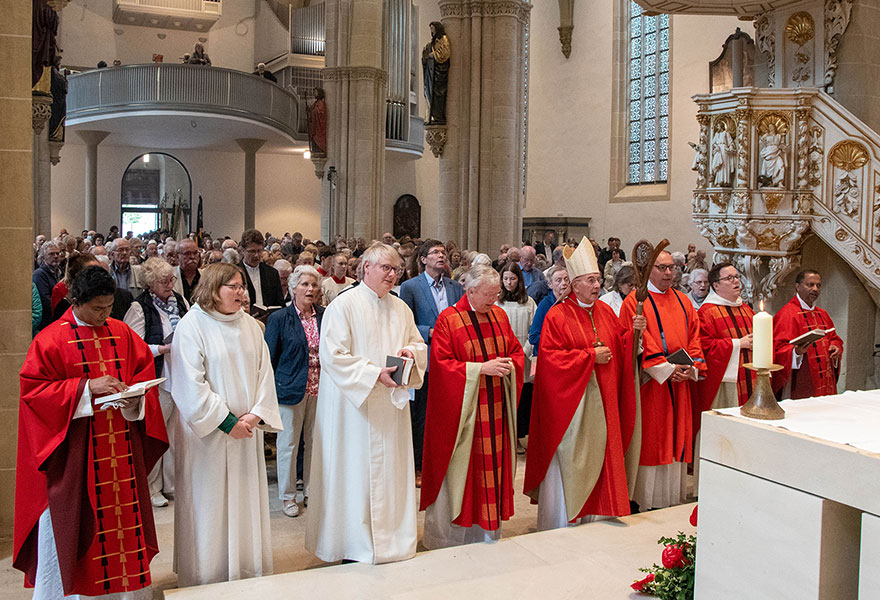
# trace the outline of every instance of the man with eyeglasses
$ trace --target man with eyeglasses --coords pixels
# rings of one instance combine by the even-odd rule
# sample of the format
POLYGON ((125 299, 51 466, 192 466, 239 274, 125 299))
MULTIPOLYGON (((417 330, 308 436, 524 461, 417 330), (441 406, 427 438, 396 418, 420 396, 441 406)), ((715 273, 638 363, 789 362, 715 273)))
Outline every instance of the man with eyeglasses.
POLYGON ((184 297, 188 302, 192 303, 192 293, 199 281, 200 277, 201 256, 199 252, 197 243, 193 240, 189 238, 185 238, 177 244, 177 250, 179 265, 174 268, 176 279, 174 285, 174 292, 184 297))
POLYGON ((280 307, 284 305, 283 295, 281 289, 280 276, 276 270, 261 261, 265 240, 262 233, 255 229, 250 229, 243 232, 239 249, 243 255, 241 265, 245 273, 246 283, 251 306, 280 307))
POLYGON ((695 435, 699 430, 702 411, 741 406, 747 402, 754 388, 755 372, 745 369, 743 365, 752 361, 752 324, 754 312, 748 304, 744 303, 741 296, 742 286, 738 272, 732 264, 725 262, 716 265, 709 271, 708 278, 711 289, 702 304, 698 312, 700 323, 700 339, 707 368, 706 377, 696 384, 697 395, 694 404, 693 424, 695 435))
POLYGON ((830 331, 823 337, 810 343, 793 345, 790 341, 805 333, 815 330, 827 331, 835 327, 827 311, 815 306, 822 287, 821 275, 816 270, 806 269, 797 274, 795 281, 796 295, 773 316, 774 363, 782 365, 783 369, 773 373, 772 380, 773 388, 779 398, 797 399, 836 394, 840 360, 843 350, 843 341, 835 331, 830 331))
POLYGON ((45 327, 53 321, 53 313, 51 307, 51 298, 52 290, 62 277, 59 267, 62 257, 60 245, 53 240, 42 243, 39 249, 39 260, 40 266, 33 272, 32 282, 36 287, 39 294, 42 307, 42 316, 39 324, 36 329, 38 331, 45 327))
MULTIPOLYGON (((445 275, 447 254, 444 244, 437 239, 428 239, 423 242, 419 249, 417 260, 421 275, 403 282, 400 288, 400 297, 412 310, 416 324, 430 352, 433 330, 440 313, 448 307, 456 304, 463 295, 462 285, 445 275)), ((420 488, 423 457, 424 433, 428 396, 428 374, 426 371, 423 385, 415 391, 414 400, 411 407, 414 458, 416 473, 416 486, 420 488)))
MULTIPOLYGON (((698 373, 705 371, 699 331, 699 319, 687 295, 671 287, 675 273, 675 265, 671 253, 663 251, 657 258, 649 273, 648 297, 644 303, 644 315, 648 323, 642 337, 641 421, 642 425, 640 458, 631 498, 641 510, 677 505, 685 502, 687 465, 692 459, 693 443, 692 402, 689 382, 698 380, 698 373), (666 359, 680 350, 685 350, 694 364, 674 364, 666 359)), ((632 327, 637 305, 636 294, 631 294, 624 300, 619 317, 623 327, 632 327)))
POLYGON ((394 247, 378 242, 363 253, 363 283, 339 295, 323 313, 319 353, 321 369, 314 429, 309 508, 311 513, 306 532, 306 548, 324 561, 348 560, 376 564, 408 559, 415 555, 417 538, 417 518, 408 388, 419 387, 427 364, 427 348, 406 304, 390 293, 398 278, 401 261, 394 247), (409 376, 400 386, 391 378, 397 367, 386 367, 388 356, 405 357, 414 360, 409 376))

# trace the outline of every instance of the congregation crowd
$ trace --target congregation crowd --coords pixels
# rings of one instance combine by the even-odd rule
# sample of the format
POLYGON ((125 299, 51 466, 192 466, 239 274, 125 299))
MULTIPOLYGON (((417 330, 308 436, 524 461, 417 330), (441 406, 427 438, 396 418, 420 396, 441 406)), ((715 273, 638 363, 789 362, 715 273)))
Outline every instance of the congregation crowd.
MULTIPOLYGON (((495 258, 434 239, 358 238, 310 241, 297 232, 277 237, 250 228, 238 238, 121 236, 116 226, 105 236, 93 231, 36 238, 33 283, 33 342, 22 369, 14 560, 39 598, 149 591, 149 561, 158 550, 151 509, 174 499, 174 565, 180 587, 270 574, 272 559, 264 433, 274 433, 279 498, 286 516, 307 515, 306 548, 324 561, 390 562, 414 557, 417 542, 416 511, 426 510, 422 542, 429 549, 497 539, 513 508, 516 455, 527 455, 523 492, 537 505, 539 531, 680 504, 688 498, 687 473, 698 459, 700 414, 705 410, 743 405, 751 394, 756 375, 742 366, 752 361, 752 308, 742 300, 740 274, 732 263, 707 264, 703 251, 661 252, 641 283, 618 238, 609 238, 605 249, 586 237, 559 246, 551 230, 536 245, 502 246, 495 258), (153 378, 165 378, 147 392, 126 393, 153 378), (642 283, 643 305, 634 290, 642 283)), ((834 393, 843 344, 826 312, 814 305, 821 291, 821 274, 806 269, 796 276, 796 296, 774 316, 774 391, 793 399, 834 393), (805 344, 789 341, 815 329, 828 334, 805 344)))

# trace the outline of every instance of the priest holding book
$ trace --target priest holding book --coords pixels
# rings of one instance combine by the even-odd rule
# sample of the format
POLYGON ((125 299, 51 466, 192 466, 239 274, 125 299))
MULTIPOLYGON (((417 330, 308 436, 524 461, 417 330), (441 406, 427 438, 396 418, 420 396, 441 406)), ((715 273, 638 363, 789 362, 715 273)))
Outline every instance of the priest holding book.
POLYGON ((774 373, 772 379, 774 391, 779 398, 797 399, 836 394, 840 360, 843 350, 843 341, 834 331, 834 324, 826 311, 815 306, 821 291, 821 276, 817 271, 808 269, 797 274, 795 281, 795 295, 773 318, 774 362, 782 365, 783 369, 774 373), (800 336, 815 331, 816 333, 800 343, 790 343, 800 336))

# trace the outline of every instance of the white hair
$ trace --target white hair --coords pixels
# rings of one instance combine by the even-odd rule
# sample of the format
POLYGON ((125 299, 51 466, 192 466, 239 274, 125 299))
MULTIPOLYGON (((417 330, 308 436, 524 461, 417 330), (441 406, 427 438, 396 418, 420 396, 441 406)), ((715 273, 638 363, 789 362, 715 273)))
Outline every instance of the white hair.
POLYGON ((361 257, 361 264, 369 263, 373 265, 377 265, 382 257, 399 265, 403 259, 395 248, 385 243, 377 242, 365 250, 361 257))
POLYGON ((670 253, 674 263, 679 266, 684 266, 686 262, 686 258, 684 253, 678 251, 670 253))
POLYGON ((227 248, 223 253, 222 263, 238 264, 241 260, 239 253, 233 248, 227 248))
POLYGON ((699 273, 705 274, 708 279, 708 271, 702 268, 698 268, 693 270, 690 274, 690 279, 692 280, 695 275, 699 273))
POLYGON ((62 251, 61 245, 57 242, 53 240, 45 241, 40 247, 39 252, 39 258, 41 262, 45 260, 47 252, 50 248, 54 248, 59 251, 62 251))
POLYGON ((280 272, 285 271, 290 272, 294 269, 290 262, 285 259, 278 259, 272 265, 276 270, 280 272))
POLYGON ((501 279, 499 273, 489 265, 477 264, 471 267, 465 274, 463 278, 462 284, 465 291, 472 288, 476 288, 484 284, 500 284, 501 279))
POLYGON ((477 253, 471 261, 471 266, 482 265, 491 266, 492 261, 489 256, 484 253, 477 253))
POLYGON ((174 273, 174 268, 169 263, 162 259, 157 257, 152 257, 143 264, 140 269, 140 282, 143 288, 150 289, 154 283, 174 273))
POLYGON ((110 269, 110 260, 108 256, 103 254, 99 255, 95 255, 95 257, 102 267, 108 270, 110 269))
POLYGON ((311 276, 315 278, 316 283, 320 285, 322 278, 316 269, 310 265, 300 265, 295 268, 288 281, 288 288, 291 296, 293 296, 295 287, 296 287, 303 276, 311 276))

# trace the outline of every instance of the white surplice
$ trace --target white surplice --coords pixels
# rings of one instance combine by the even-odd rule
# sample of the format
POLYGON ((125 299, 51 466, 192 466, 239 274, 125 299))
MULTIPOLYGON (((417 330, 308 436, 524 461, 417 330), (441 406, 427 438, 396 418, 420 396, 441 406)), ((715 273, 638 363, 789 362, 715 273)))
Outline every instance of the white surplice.
POLYGON ((241 311, 230 315, 204 311, 196 304, 180 321, 175 331, 171 355, 173 367, 172 394, 180 416, 175 425, 176 498, 174 516, 174 565, 180 587, 266 575, 272 572, 268 489, 262 431, 256 430, 252 438, 237 440, 217 428, 231 412, 238 417, 251 412, 261 418, 266 429, 278 431, 282 428, 269 352, 257 322, 241 311))
POLYGON ((402 388, 393 391, 377 381, 388 355, 396 355, 400 349, 409 349, 416 359, 407 386, 416 388, 421 384, 427 361, 427 348, 414 322, 413 314, 403 301, 389 293, 381 298, 364 283, 336 297, 323 315, 320 345, 321 374, 314 431, 309 508, 307 512, 306 548, 326 562, 347 559, 370 563, 383 563, 407 559, 415 556, 417 536, 416 518, 417 514, 409 401, 409 394, 402 388))

